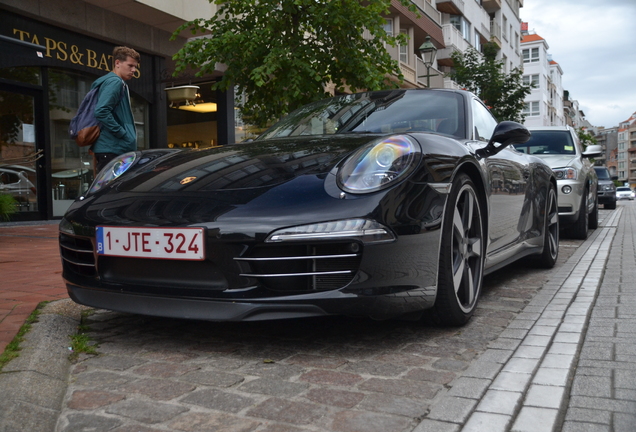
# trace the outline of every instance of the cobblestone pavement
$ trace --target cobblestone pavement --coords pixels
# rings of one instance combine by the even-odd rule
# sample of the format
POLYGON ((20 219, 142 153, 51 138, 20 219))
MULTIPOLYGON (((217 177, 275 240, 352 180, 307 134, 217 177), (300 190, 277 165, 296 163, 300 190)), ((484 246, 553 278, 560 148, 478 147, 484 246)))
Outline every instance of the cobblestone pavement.
MULTIPOLYGON (((80 356, 65 373, 67 337, 78 326, 76 318, 61 323, 45 313, 35 331, 30 345, 55 347, 32 364, 11 363, 2 372, 27 371, 27 379, 17 386, 0 373, 0 388, 21 387, 25 395, 16 396, 21 402, 11 407, 13 423, 0 431, 109 431, 116 432, 193 431, 297 432, 304 431, 364 432, 487 431, 508 430, 513 420, 508 416, 508 429, 501 427, 502 406, 483 404, 475 409, 476 401, 498 401, 488 396, 513 395, 512 389, 497 389, 496 372, 482 370, 484 364, 511 365, 509 341, 534 343, 541 340, 518 323, 531 322, 548 291, 558 284, 568 285, 561 273, 578 273, 574 265, 595 267, 586 261, 585 248, 611 240, 605 229, 598 229, 588 241, 562 240, 557 266, 550 270, 537 269, 524 259, 487 277, 476 315, 462 328, 438 328, 418 322, 368 320, 338 317, 251 323, 212 323, 145 317, 92 309, 84 323, 100 354, 80 356), (48 386, 55 388, 44 401, 42 395, 48 386), (63 382, 63 389, 54 386, 51 381, 63 382), (593 240, 603 232, 607 239, 593 240), (57 323, 57 332, 47 323, 57 323)), ((539 412, 516 401, 516 413, 545 414, 550 411, 539 412)), ((601 210, 601 224, 618 213, 601 210)), ((568 411, 570 426, 584 414, 568 411)), ((553 426, 563 419, 549 418, 553 426)), ((517 430, 552 430, 540 427, 517 430)), ((533 424, 516 421, 515 426, 533 424)))
MULTIPOLYGON (((57 426, 58 431, 222 431, 294 432, 299 431, 357 431, 374 432, 409 431, 418 425, 434 403, 471 364, 506 328, 550 278, 554 271, 538 269, 523 261, 487 277, 478 310, 468 325, 460 328, 437 328, 417 322, 388 321, 384 322, 338 317, 251 323, 223 323, 195 322, 144 317, 97 310, 87 321, 92 339, 98 344, 99 356, 84 356, 73 366, 63 410, 57 426)), ((562 241, 559 262, 564 263, 583 241, 562 241)))

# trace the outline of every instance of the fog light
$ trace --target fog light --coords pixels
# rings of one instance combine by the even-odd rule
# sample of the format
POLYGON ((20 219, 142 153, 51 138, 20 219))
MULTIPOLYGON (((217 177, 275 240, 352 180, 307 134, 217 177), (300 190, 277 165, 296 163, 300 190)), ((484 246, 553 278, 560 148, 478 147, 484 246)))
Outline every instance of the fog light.
POLYGON ((572 192, 572 187, 568 185, 566 185, 561 188, 563 189, 561 189, 564 194, 568 194, 572 192))

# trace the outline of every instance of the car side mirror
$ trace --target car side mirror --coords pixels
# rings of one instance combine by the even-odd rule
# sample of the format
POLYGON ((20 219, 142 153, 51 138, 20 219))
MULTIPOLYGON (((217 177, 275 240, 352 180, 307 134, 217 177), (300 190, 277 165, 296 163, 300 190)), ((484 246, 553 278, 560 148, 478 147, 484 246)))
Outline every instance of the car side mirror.
POLYGON ((482 158, 489 157, 496 154, 511 144, 521 144, 526 142, 530 139, 531 135, 530 131, 525 127, 519 123, 511 121, 502 121, 497 125, 489 142, 485 147, 477 150, 476 153, 477 157, 482 158))
POLYGON ((598 145, 588 145, 586 149, 582 154, 583 157, 588 158, 593 158, 602 155, 603 149, 602 151, 602 146, 598 145))
POLYGON ((616 175, 612 176, 611 175, 611 179, 612 181, 616 181, 618 180, 618 176, 616 175))

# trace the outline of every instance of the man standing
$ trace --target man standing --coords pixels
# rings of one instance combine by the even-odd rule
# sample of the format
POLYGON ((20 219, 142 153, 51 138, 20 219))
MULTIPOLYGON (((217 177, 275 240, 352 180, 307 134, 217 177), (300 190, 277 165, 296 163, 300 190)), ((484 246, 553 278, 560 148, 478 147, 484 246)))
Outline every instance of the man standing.
POLYGON ((95 107, 95 117, 101 124, 101 131, 99 137, 91 147, 95 157, 95 172, 97 173, 103 169, 105 165, 117 156, 137 149, 136 132, 128 88, 125 82, 131 79, 139 66, 140 56, 138 52, 133 49, 119 46, 113 49, 113 70, 105 76, 99 78, 92 84, 91 88, 100 86, 98 101, 95 107))

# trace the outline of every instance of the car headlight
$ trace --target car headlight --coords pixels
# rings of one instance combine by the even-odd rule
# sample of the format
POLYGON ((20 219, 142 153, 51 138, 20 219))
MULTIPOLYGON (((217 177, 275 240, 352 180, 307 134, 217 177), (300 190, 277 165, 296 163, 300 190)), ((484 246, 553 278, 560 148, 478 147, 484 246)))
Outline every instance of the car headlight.
POLYGON ((419 146, 406 136, 398 135, 379 139, 368 144, 358 150, 350 156, 337 172, 338 186, 346 192, 355 193, 368 193, 377 191, 387 187, 391 184, 404 178, 413 170, 419 159, 419 146))
POLYGON ((134 163, 137 158, 137 152, 130 152, 116 157, 103 168, 97 175, 90 188, 89 189, 88 194, 94 193, 102 189, 109 183, 124 174, 134 163))
POLYGON ((602 185, 601 188, 601 190, 607 191, 611 191, 615 188, 611 185, 602 185))
POLYGON ((576 169, 571 167, 567 167, 563 168, 556 168, 552 169, 554 173, 557 180, 567 179, 570 180, 576 180, 578 176, 578 173, 576 169))

